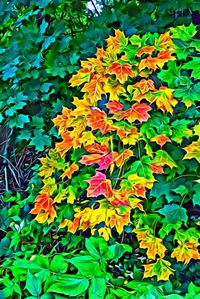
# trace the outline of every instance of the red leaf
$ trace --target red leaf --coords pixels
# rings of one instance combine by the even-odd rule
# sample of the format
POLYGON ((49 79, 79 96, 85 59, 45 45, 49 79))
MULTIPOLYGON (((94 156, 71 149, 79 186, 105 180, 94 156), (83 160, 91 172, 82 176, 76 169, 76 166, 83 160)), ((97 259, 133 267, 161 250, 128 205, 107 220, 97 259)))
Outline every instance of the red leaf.
POLYGON ((170 142, 170 139, 166 136, 163 134, 156 136, 152 138, 151 137, 151 141, 155 141, 159 146, 160 144, 161 149, 166 142, 170 142))
POLYGON ((90 197, 98 197, 99 195, 103 195, 108 198, 109 198, 112 196, 112 192, 111 181, 105 177, 107 176, 106 175, 100 172, 96 171, 96 175, 87 180, 88 184, 89 182, 89 186, 87 189, 87 196, 90 197))
POLYGON ((109 110, 109 113, 112 114, 113 114, 122 110, 123 110, 124 106, 124 105, 119 102, 115 100, 116 101, 108 102, 110 103, 106 104, 106 106, 109 110))
POLYGON ((135 103, 131 108, 127 110, 125 114, 125 118, 131 123, 135 121, 135 120, 139 120, 140 122, 147 121, 150 116, 148 113, 152 108, 146 104, 135 103))
POLYGON ((85 147, 85 150, 90 153, 90 155, 86 155, 82 157, 82 158, 79 162, 86 165, 90 165, 96 163, 99 165, 98 171, 99 170, 107 169, 112 161, 112 156, 113 155, 109 154, 110 149, 105 145, 94 144, 85 147))
POLYGON ((126 82, 128 78, 128 76, 133 77, 134 77, 134 72, 132 70, 131 65, 127 64, 114 63, 108 68, 107 73, 110 74, 115 74, 117 79, 118 79, 121 84, 122 82, 122 84, 126 82))

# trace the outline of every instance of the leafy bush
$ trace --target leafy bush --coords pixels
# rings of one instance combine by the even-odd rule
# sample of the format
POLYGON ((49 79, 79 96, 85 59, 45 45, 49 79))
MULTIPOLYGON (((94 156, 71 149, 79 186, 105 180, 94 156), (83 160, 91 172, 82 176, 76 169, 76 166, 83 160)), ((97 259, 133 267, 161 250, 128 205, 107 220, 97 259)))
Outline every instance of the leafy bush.
POLYGON ((0 179, 4 178, 6 191, 9 186, 20 191, 13 195, 10 191, 0 198, 0 255, 1 261, 0 298, 98 298, 114 299, 119 298, 198 298, 200 291, 198 279, 200 275, 199 260, 199 123, 199 25, 198 1, 103 1, 103 12, 85 14, 85 1, 41 1, 13 1, 2 1, 0 13, 3 21, 1 25, 1 111, 0 120, 2 124, 0 140, 2 161, 0 179), (59 135, 63 138, 52 150, 47 150, 59 135), (40 151, 47 147, 46 155, 32 152, 31 145, 40 151), (37 154, 42 165, 36 164, 37 154), (58 128, 58 135, 56 128, 52 128, 53 122, 58 128), (42 51, 45 42, 48 47, 42 51), (31 213, 37 215, 34 221, 31 213), (31 206, 36 197, 35 207, 31 206), (13 119, 17 120, 13 126, 13 119))
MULTIPOLYGON (((199 113, 195 104, 199 88, 198 59, 195 54, 199 43, 193 38, 199 34, 195 25, 191 24, 187 26, 178 26, 161 35, 148 33, 141 36, 137 35, 126 38, 123 32, 115 29, 115 36, 108 37, 106 49, 97 49, 96 58, 89 58, 81 63, 82 68, 69 80, 72 86, 81 86, 82 98, 75 97, 71 105, 64 107, 62 113, 53 120, 63 139, 46 157, 41 159, 42 164, 39 174, 43 177, 43 186, 35 201, 35 207, 31 210, 40 224, 45 222, 58 224, 61 232, 67 227, 69 232, 74 233, 80 229, 86 235, 102 236, 107 242, 109 239, 123 242, 132 246, 132 256, 136 269, 144 273, 143 277, 148 278, 156 276, 158 281, 167 281, 171 275, 180 276, 179 270, 187 269, 187 264, 199 259, 198 244, 199 237, 197 212, 194 208, 198 205, 199 183, 199 123, 198 125, 199 113)), ((186 273, 178 278, 182 283, 190 280, 186 273)), ((174 288, 180 288, 175 279, 174 288)))

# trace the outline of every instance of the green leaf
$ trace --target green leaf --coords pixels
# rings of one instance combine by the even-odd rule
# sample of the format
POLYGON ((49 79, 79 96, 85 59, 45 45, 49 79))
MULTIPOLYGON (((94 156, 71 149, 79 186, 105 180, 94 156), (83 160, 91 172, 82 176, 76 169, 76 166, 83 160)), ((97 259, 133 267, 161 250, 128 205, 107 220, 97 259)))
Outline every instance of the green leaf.
POLYGON ((42 290, 42 285, 43 277, 40 275, 37 276, 30 273, 30 271, 28 271, 26 283, 26 288, 29 292, 31 295, 35 296, 39 296, 41 294, 42 290))
POLYGON ((52 260, 50 264, 50 270, 57 273, 65 273, 67 271, 68 265, 68 264, 64 258, 60 255, 55 255, 52 260))
POLYGON ((92 279, 91 284, 88 291, 89 297, 89 299, 104 299, 104 298, 106 291, 106 282, 104 278, 95 277, 93 278, 92 279))
POLYGON ((63 274, 59 276, 56 279, 47 290, 47 292, 57 293, 63 295, 75 297, 78 296, 83 293, 88 289, 89 285, 89 280, 84 277, 77 275, 71 275, 63 274))
POLYGON ((181 75, 181 66, 177 66, 176 61, 169 61, 167 64, 168 69, 167 70, 163 69, 158 73, 158 78, 164 82, 167 82, 169 87, 172 88, 178 87, 181 75))
POLYGON ((193 188, 194 194, 192 199, 194 207, 195 205, 199 205, 200 207, 200 183, 196 184, 195 184, 193 188))
POLYGON ((35 146, 36 150, 38 151, 42 151, 45 147, 46 146, 50 146, 51 144, 51 138, 49 136, 45 135, 43 135, 39 130, 34 132, 34 137, 32 137, 30 144, 31 145, 35 146))
POLYGON ((100 266, 100 262, 89 255, 86 255, 82 256, 77 256, 72 258, 67 261, 72 264, 78 269, 79 273, 87 277, 90 277, 94 275, 95 272, 95 275, 101 275, 102 273, 99 266, 100 266))
POLYGON ((187 225, 188 216, 187 215, 187 210, 184 208, 176 204, 172 204, 170 205, 165 205, 164 208, 161 209, 156 212, 160 213, 162 215, 166 216, 165 217, 166 222, 170 224, 172 223, 176 224, 175 223, 180 220, 184 222, 185 225, 187 225))
POLYGON ((188 193, 188 189, 183 185, 179 185, 179 186, 171 191, 175 192, 177 194, 181 194, 179 195, 183 196, 188 193))
POLYGON ((197 80, 200 79, 200 57, 192 57, 192 60, 186 63, 182 66, 183 69, 192 70, 191 76, 195 79, 197 80))
POLYGON ((172 138, 170 139, 180 144, 182 142, 183 138, 183 137, 188 138, 192 136, 192 130, 191 130, 187 127, 190 123, 190 121, 185 119, 178 119, 174 121, 173 121, 171 125, 173 130, 173 135, 169 138, 172 138))
POLYGON ((192 38, 196 33, 197 32, 196 27, 195 25, 191 23, 190 25, 186 27, 187 26, 183 25, 174 28, 170 28, 170 30, 172 34, 172 38, 179 39, 183 40, 181 41, 186 41, 186 42, 192 39, 192 38))
POLYGON ((14 118, 13 116, 9 121, 9 124, 8 124, 10 128, 16 127, 19 128, 23 128, 25 124, 30 122, 29 116, 28 115, 20 114, 18 116, 17 114, 14 118))

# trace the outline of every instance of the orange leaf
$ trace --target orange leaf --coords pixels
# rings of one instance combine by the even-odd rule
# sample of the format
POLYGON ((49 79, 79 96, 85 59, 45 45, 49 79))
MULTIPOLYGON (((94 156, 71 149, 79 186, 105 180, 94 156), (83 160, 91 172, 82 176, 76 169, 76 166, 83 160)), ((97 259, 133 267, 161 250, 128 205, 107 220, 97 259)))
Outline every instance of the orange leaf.
POLYGON ((109 110, 110 115, 111 114, 115 114, 115 113, 120 111, 123 110, 124 106, 124 105, 117 101, 111 101, 113 102, 108 102, 110 103, 106 104, 106 106, 109 110))
POLYGON ((93 74, 91 79, 89 83, 84 84, 84 87, 80 90, 83 92, 87 92, 89 97, 93 99, 95 101, 100 100, 102 95, 103 94, 105 93, 104 88, 104 81, 105 81, 103 77, 102 76, 98 76, 95 74, 93 74))
POLYGON ((62 156, 68 151, 72 148, 73 144, 73 140, 69 134, 70 133, 67 133, 62 135, 63 141, 56 144, 56 148, 57 152, 59 152, 61 155, 62 156))
POLYGON ((200 259, 200 255, 197 248, 198 244, 197 243, 195 247, 195 243, 189 242, 184 243, 180 242, 182 243, 178 245, 179 246, 175 248, 171 255, 172 258, 177 258, 175 259, 179 262, 183 262, 186 264, 188 264, 189 263, 191 259, 196 259, 194 260, 200 259))
POLYGON ((152 54, 155 49, 155 47, 153 46, 147 46, 145 47, 140 49, 136 54, 136 55, 140 57, 144 54, 152 54))
POLYGON ((155 141, 159 146, 160 144, 161 149, 166 142, 170 142, 170 139, 166 136, 163 134, 159 135, 158 135, 152 138, 151 137, 151 141, 155 141))
POLYGON ((32 214, 37 214, 36 218, 34 219, 39 223, 43 223, 47 221, 49 223, 53 222, 55 217, 57 216, 56 212, 53 206, 53 199, 48 196, 48 194, 40 194, 42 195, 38 195, 35 200, 35 207, 29 212, 32 214))
POLYGON ((77 164, 73 163, 64 171, 64 172, 61 177, 63 180, 67 175, 68 179, 71 179, 72 176, 74 172, 75 172, 79 170, 79 166, 77 164))
POLYGON ((88 124, 92 129, 93 130, 99 129, 100 130, 102 134, 106 134, 106 133, 111 131, 112 130, 113 130, 112 124, 107 121, 107 114, 103 111, 102 111, 98 108, 94 108, 91 112, 88 119, 88 124))
POLYGON ((140 122, 147 121, 150 116, 148 113, 152 108, 146 104, 135 103, 130 109, 128 109, 125 113, 125 118, 131 123, 135 121, 135 120, 139 120, 140 122))
POLYGON ((125 37, 124 32, 123 32, 118 29, 116 30, 115 31, 115 36, 110 36, 110 37, 106 39, 107 44, 107 48, 111 48, 115 51, 118 51, 120 48, 120 46, 125 45, 128 43, 128 39, 125 37))
POLYGON ((153 173, 160 174, 164 173, 163 167, 160 165, 156 163, 151 163, 150 166, 150 168, 153 173))
POLYGON ((132 151, 129 149, 125 149, 122 153, 114 152, 112 153, 113 159, 117 167, 121 168, 124 164, 126 159, 127 159, 133 156, 133 151, 132 151))
POLYGON ((106 72, 109 74, 115 74, 117 79, 118 79, 121 84, 122 82, 122 84, 126 82, 128 78, 128 76, 133 77, 134 77, 134 73, 133 72, 130 64, 121 64, 116 62, 112 64, 111 65, 106 72))
POLYGON ((110 180, 106 178, 106 175, 100 172, 96 171, 96 175, 87 180, 88 184, 89 182, 89 186, 87 189, 87 196, 90 197, 98 197, 99 195, 103 195, 108 198, 112 196, 112 191, 111 182, 110 180))

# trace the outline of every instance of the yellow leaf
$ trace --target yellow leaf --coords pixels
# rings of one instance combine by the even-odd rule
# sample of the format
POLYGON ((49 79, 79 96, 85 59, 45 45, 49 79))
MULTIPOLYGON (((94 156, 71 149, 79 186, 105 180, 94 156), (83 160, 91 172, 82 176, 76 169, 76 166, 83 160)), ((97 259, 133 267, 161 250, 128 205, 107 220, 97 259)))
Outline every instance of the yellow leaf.
POLYGON ((172 258, 177 258, 175 259, 179 262, 183 262, 186 264, 188 264, 189 263, 191 259, 196 259, 194 260, 200 259, 200 255, 198 251, 197 246, 200 244, 198 243, 196 244, 192 242, 188 242, 184 243, 180 241, 178 247, 175 248, 171 255, 172 258))
POLYGON ((189 145, 184 148, 183 149, 187 152, 183 158, 184 159, 190 159, 195 158, 200 164, 200 139, 196 140, 198 141, 194 141, 189 145))
POLYGON ((145 270, 143 278, 148 278, 156 275, 158 280, 162 280, 166 281, 169 280, 169 275, 170 277, 171 273, 172 275, 174 270, 170 267, 171 265, 171 263, 167 261, 160 258, 154 263, 149 264, 145 265, 144 266, 145 270))
POLYGON ((43 180, 44 185, 41 190, 40 193, 41 194, 45 193, 49 195, 50 197, 57 189, 57 185, 55 181, 55 178, 53 178, 49 177, 49 178, 43 180))
POLYGON ((165 254, 166 248, 162 243, 162 241, 161 239, 156 237, 152 235, 148 236, 146 236, 146 238, 140 242, 139 246, 141 247, 139 248, 147 249, 147 251, 146 253, 148 258, 151 259, 155 260, 156 256, 157 255, 158 255, 162 258, 163 258, 165 254))
POLYGON ((63 189, 60 191, 59 192, 54 199, 54 203, 60 203, 67 198, 67 193, 69 192, 65 189, 63 189))

